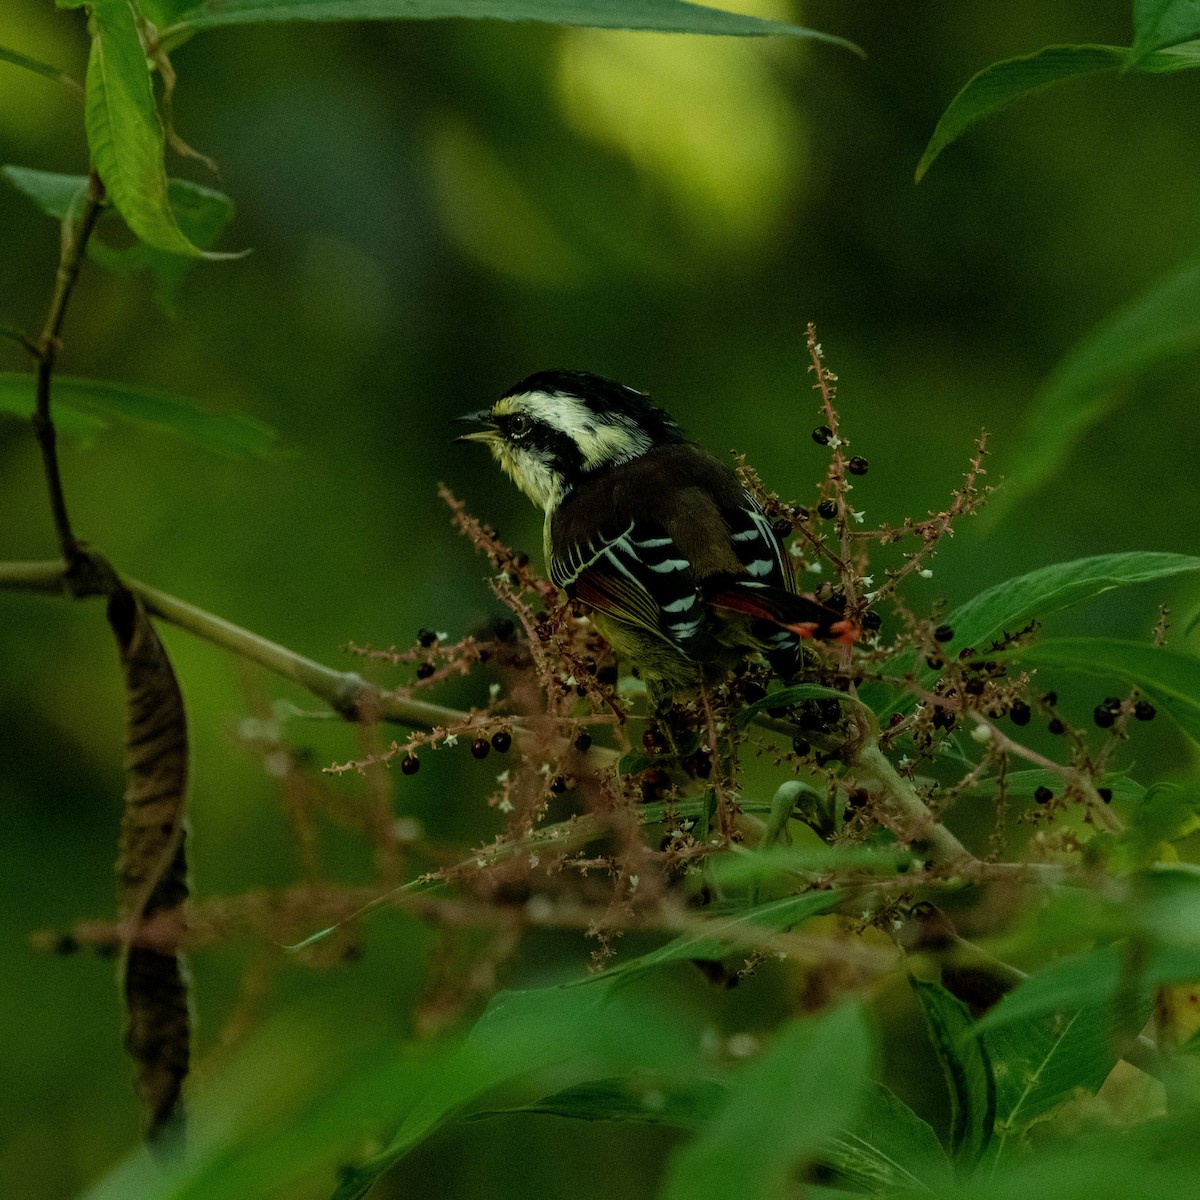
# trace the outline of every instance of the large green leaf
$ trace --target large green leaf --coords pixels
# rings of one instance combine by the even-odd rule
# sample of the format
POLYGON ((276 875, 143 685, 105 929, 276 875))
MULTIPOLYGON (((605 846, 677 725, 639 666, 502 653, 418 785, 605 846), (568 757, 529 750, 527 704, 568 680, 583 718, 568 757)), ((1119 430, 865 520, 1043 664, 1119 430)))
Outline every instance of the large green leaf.
POLYGON ((1158 74, 1199 67, 1200 59, 1191 49, 1154 53, 1131 64, 1130 50, 1116 45, 1050 45, 1030 54, 991 64, 973 77, 958 93, 940 118, 916 168, 915 178, 919 182, 942 151, 980 121, 997 114, 1019 100, 1069 78, 1100 73, 1116 73, 1131 65, 1142 71, 1158 74))
POLYGON ((1095 1093, 1118 1061, 1111 1011, 1104 1006, 1094 1006, 999 1026, 984 1035, 984 1041, 992 1067, 996 1090, 996 1138, 1002 1151, 1008 1139, 1019 1136, 1036 1121, 1047 1116, 1075 1095, 1078 1088, 1095 1093))
POLYGON ((494 998, 459 1050, 445 1057, 429 1089, 412 1106, 386 1148, 359 1167, 345 1172, 335 1200, 356 1200, 368 1191, 376 1179, 449 1119, 498 1088, 552 1068, 576 1077, 576 1082, 609 1078, 616 1072, 644 1072, 687 1073, 698 1057, 697 1037, 674 1016, 641 1001, 632 1001, 626 991, 615 996, 609 987, 589 979, 587 986, 503 993, 494 998))
MULTIPOLYGON (((270 458, 282 453, 276 432, 258 420, 238 413, 209 413, 187 400, 141 387, 56 375, 53 382, 53 409, 56 423, 83 436, 93 435, 114 420, 173 436, 213 452, 233 457, 270 458)), ((32 375, 0 372, 0 411, 28 417, 34 409, 36 383, 32 375)))
MULTIPOLYGON (((1126 552, 1089 557, 1048 566, 992 586, 954 610, 945 620, 955 635, 947 645, 948 654, 956 654, 969 645, 983 652, 991 641, 1007 632, 1017 632, 1034 619, 1039 619, 1115 588, 1161 579, 1200 570, 1200 557, 1163 552, 1126 552)), ((881 717, 912 703, 908 696, 896 696, 886 703, 882 698, 882 688, 863 689, 861 694, 874 700, 881 717)), ((901 670, 911 669, 915 659, 911 655, 894 665, 901 670)), ((933 671, 921 671, 925 678, 932 678, 933 671)))
POLYGON ((870 1192, 914 1191, 927 1194, 949 1183, 951 1178, 950 1163, 933 1129, 883 1085, 876 1083, 868 1087, 856 1118, 851 1125, 830 1135, 820 1150, 820 1162, 870 1192))
POLYGON ((1005 653, 1006 657, 1021 664, 1049 670, 1066 670, 1122 681, 1136 687, 1160 709, 1169 715, 1192 740, 1200 744, 1200 659, 1174 650, 1132 641, 1081 638, 1040 641, 1005 653))
POLYGON ((1200 980, 1200 945, 1163 945, 1140 948, 1131 942, 1105 945, 1089 952, 1060 959, 1030 976, 974 1024, 974 1034, 991 1036, 995 1031, 1015 1023, 1024 1028, 1027 1022, 1055 1013, 1075 1013, 1084 1008, 1107 1013, 1110 1028, 1113 1024, 1114 1007, 1121 997, 1132 996, 1138 1004, 1148 1004, 1154 989, 1162 985, 1200 980))
MULTIPOLYGON (((201 250, 211 249, 233 216, 234 202, 224 194, 189 181, 172 178, 168 180, 168 201, 177 223, 187 238, 201 250)), ((196 259, 159 250, 143 241, 121 248, 109 245, 93 235, 88 244, 89 257, 109 269, 120 272, 149 271, 156 280, 159 297, 168 308, 172 307, 181 282, 196 259)), ((65 175, 9 165, 0 168, 0 175, 31 200, 47 215, 61 221, 72 213, 78 214, 86 193, 86 176, 65 175)))
POLYGON ((93 33, 86 83, 85 122, 92 158, 108 196, 134 233, 143 241, 161 251, 195 257, 226 258, 235 256, 203 250, 186 237, 171 207, 164 161, 164 130, 155 103, 148 64, 139 37, 134 10, 127 0, 97 0, 89 5, 93 33))
POLYGON ((87 191, 87 176, 69 175, 26 168, 10 164, 0 167, 0 174, 15 188, 34 202, 43 213, 60 221, 70 213, 78 213, 87 191))
POLYGON ((822 1017, 794 1023, 784 1028, 760 1057, 746 1065, 734 1079, 716 1116, 673 1158, 662 1193, 663 1200, 775 1200, 786 1193, 789 1178, 799 1165, 816 1157, 826 1139, 840 1128, 851 1124, 866 1092, 873 1050, 871 1033, 860 1007, 848 1003, 822 1017))
POLYGON ((996 1109, 996 1090, 991 1067, 986 1048, 981 1040, 968 1037, 973 1025, 965 1005, 939 984, 912 978, 911 984, 924 1016, 931 1043, 944 1073, 949 1094, 951 1115, 950 1145, 953 1156, 971 1166, 979 1160, 991 1139, 996 1109))
POLYGON ((1135 63, 1159 49, 1200 38, 1200 0, 1134 0, 1133 9, 1135 33, 1132 57, 1135 63))
POLYGON ((855 45, 841 38, 784 22, 763 19, 676 0, 203 0, 199 4, 179 0, 170 6, 173 18, 163 36, 173 37, 184 31, 227 25, 283 21, 314 21, 463 18, 543 22, 568 25, 734 36, 760 36, 777 34, 816 39, 862 53, 855 45))
POLYGON ((990 523, 1009 511, 1015 503, 1051 480, 1084 433, 1129 395, 1128 383, 1151 365, 1200 346, 1200 258, 1195 258, 1159 281, 1129 305, 1103 321, 1065 356, 1035 398, 1024 421, 1029 433, 1015 461, 1019 464, 990 502, 985 517, 990 523))
POLYGON ((995 585, 955 609, 945 620, 955 633, 947 648, 951 655, 970 645, 984 651, 989 642, 1005 632, 1017 632, 1035 618, 1039 619, 1118 587, 1122 587, 1200 570, 1200 556, 1154 552, 1129 552, 1095 556, 1047 566, 995 585))

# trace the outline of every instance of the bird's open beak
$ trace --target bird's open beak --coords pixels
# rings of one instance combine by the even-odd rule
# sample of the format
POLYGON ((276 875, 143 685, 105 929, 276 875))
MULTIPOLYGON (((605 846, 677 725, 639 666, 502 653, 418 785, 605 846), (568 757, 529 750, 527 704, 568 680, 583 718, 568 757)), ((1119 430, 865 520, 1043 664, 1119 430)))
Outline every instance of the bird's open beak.
POLYGON ((491 443, 499 439, 499 431, 489 409, 453 418, 454 423, 468 423, 482 425, 485 427, 459 436, 454 439, 455 443, 463 442, 472 442, 491 443))

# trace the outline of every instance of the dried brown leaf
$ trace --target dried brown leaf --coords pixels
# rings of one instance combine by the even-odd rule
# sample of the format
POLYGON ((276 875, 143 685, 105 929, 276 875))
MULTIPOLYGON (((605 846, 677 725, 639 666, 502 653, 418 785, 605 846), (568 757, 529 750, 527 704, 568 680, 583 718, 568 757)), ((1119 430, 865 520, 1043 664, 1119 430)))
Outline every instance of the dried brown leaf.
POLYGON ((182 698, 171 663, 138 598, 121 586, 109 598, 108 619, 117 640, 126 679, 128 709, 125 800, 117 862, 118 908, 125 941, 118 975, 126 1010, 125 1045, 134 1061, 146 1139, 155 1140, 180 1114, 181 1088, 189 1069, 191 1025, 190 982, 182 953, 175 947, 154 948, 136 943, 141 925, 159 913, 177 911, 188 896, 185 813, 188 758, 186 721, 182 698))

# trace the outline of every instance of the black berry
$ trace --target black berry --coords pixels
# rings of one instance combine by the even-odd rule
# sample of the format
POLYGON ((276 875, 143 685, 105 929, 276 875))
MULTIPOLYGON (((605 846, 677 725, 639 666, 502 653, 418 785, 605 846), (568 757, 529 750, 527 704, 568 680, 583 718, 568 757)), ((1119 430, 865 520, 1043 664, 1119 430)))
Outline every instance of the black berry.
POLYGON ((1111 803, 1113 796, 1112 789, 1107 787, 1097 788, 1097 793, 1104 803, 1111 803))
POLYGON ((416 670, 416 675, 418 679, 426 679, 432 676, 435 672, 435 668, 433 664, 427 662, 419 664, 416 670))
POLYGON ((940 643, 947 643, 954 639, 954 631, 952 627, 948 625, 941 625, 934 630, 934 639, 940 643))
POLYGON ((815 428, 812 433, 813 440, 818 444, 823 445, 827 445, 833 436, 832 431, 827 425, 822 425, 815 428))
POLYGON ((592 743, 592 737, 587 731, 581 731, 574 741, 574 747, 576 751, 582 754, 587 752, 592 743))
POLYGON ((1065 724, 1059 719, 1054 717, 1048 724, 1048 729, 1051 734, 1060 735, 1065 732, 1065 724))
POLYGON ((477 759, 485 759, 492 748, 487 739, 481 737, 474 740, 471 746, 471 753, 477 759))
POLYGON ((502 754, 507 752, 510 748, 512 743, 512 736, 507 730, 501 730, 493 734, 491 740, 491 745, 497 752, 502 754))
POLYGON ((878 612, 869 609, 862 614, 861 623, 862 628, 868 631, 875 631, 881 628, 882 622, 882 618, 878 612))
POLYGON ((494 627, 496 638, 501 641, 508 641, 512 639, 515 633, 515 624, 510 618, 502 618, 496 622, 494 627))
POLYGON ((811 750, 811 744, 807 739, 800 737, 794 737, 792 744, 793 753, 801 757, 807 756, 811 750))
POLYGON ((599 668, 596 672, 596 677, 599 682, 606 685, 612 685, 617 682, 618 674, 617 669, 615 665, 607 665, 599 668))
POLYGON ((855 475, 861 476, 866 474, 868 470, 868 462, 863 456, 853 456, 847 463, 847 470, 851 473, 855 475))
POLYGON ((410 753, 402 759, 401 768, 404 775, 413 775, 419 771, 420 767, 420 761, 418 757, 410 753))
POLYGON ((790 536, 793 531, 793 525, 791 521, 785 518, 779 518, 773 522, 772 527, 774 533, 776 537, 782 540, 790 536))
POLYGON ((1096 725, 1101 728, 1109 728, 1115 723, 1116 715, 1113 711, 1103 705, 1099 705, 1094 708, 1093 718, 1096 725))
POLYGON ((1034 799, 1039 804, 1047 804, 1053 797, 1053 793, 1051 789, 1045 786, 1039 786, 1034 793, 1034 799))
POLYGON ((549 790, 555 794, 561 794, 565 792, 568 786, 567 781, 563 776, 559 775, 552 778, 549 784, 549 790))
POLYGON ((1153 719, 1156 714, 1156 709, 1151 703, 1145 700, 1138 700, 1134 707, 1134 715, 1137 720, 1142 721, 1148 721, 1153 719))
POLYGON ((1101 703, 1100 707, 1115 715, 1121 711, 1122 703, 1120 699, 1116 697, 1107 697, 1101 703))
POLYGON ((418 631, 417 640, 422 647, 428 648, 434 645, 438 640, 436 633, 427 629, 422 628, 418 631))
POLYGON ((1022 701, 1017 701, 1011 707, 1009 711, 1009 717, 1015 725, 1024 726, 1028 724, 1031 718, 1031 710, 1028 704, 1022 701))
POLYGON ((818 515, 824 519, 831 519, 835 516, 837 511, 835 502, 831 499, 824 499, 818 504, 817 509, 818 515))
POLYGON ((1042 696, 1041 701, 1045 706, 1054 706, 1057 702, 1057 694, 1053 691, 1049 691, 1042 696))

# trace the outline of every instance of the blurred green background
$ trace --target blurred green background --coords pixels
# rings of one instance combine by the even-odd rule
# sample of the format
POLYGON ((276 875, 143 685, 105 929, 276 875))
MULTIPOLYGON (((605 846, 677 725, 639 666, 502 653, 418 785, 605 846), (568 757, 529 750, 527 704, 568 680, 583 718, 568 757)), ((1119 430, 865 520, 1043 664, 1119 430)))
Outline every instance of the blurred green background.
MULTIPOLYGON (((942 109, 973 72, 994 60, 1064 41, 1129 42, 1127 3, 1057 0, 969 8, 769 1, 735 7, 800 21, 856 40, 868 59, 806 43, 674 37, 461 22, 230 29, 199 35, 174 55, 178 131, 215 161, 239 211, 222 244, 251 256, 190 271, 171 318, 156 306, 149 281, 85 269, 66 327, 63 371, 152 386, 272 423, 294 453, 270 463, 229 461, 148 433, 116 429, 62 455, 76 530, 127 572, 316 658, 345 666, 343 643, 408 644, 423 625, 462 635, 494 611, 479 559, 453 533, 433 488, 443 479, 516 545, 537 550, 541 519, 473 448, 451 446, 447 418, 481 406, 521 375, 550 366, 586 367, 648 390, 713 450, 743 449, 771 486, 806 501, 825 467, 803 355, 803 325, 812 319, 837 374, 846 431, 872 468, 854 493, 869 522, 940 507, 958 481, 981 425, 992 434, 991 482, 1019 474, 1029 399, 1075 341, 1196 251, 1200 169, 1194 146, 1200 91, 1195 75, 1086 79, 1024 103, 950 149, 918 188, 912 171, 942 109)), ((117 660, 100 607, 0 593, 0 1194, 33 1200, 74 1195, 131 1147, 138 1127, 109 962, 88 954, 56 959, 29 948, 29 931, 111 914, 124 715, 117 660)), ((963 600, 982 587, 1048 562, 1119 549, 1197 550, 1195 362, 1184 358, 1143 376, 1083 439, 1053 483, 994 520, 964 525, 909 601, 963 600)), ((236 734, 258 697, 289 694, 217 650, 166 628, 193 725, 193 878, 200 897, 288 884, 300 871, 275 780, 236 734)), ((664 1136, 532 1118, 451 1129, 424 1148, 379 1193, 500 1197, 652 1195, 664 1136)), ((368 922, 362 962, 320 975, 284 960, 263 1011, 315 1005, 332 1040, 341 1028, 406 1031, 425 980, 428 932, 410 919, 383 913, 368 922)), ((64 90, 0 62, 0 162, 74 173, 87 169, 80 111, 64 90)), ((59 230, 13 190, 0 187, 0 321, 38 328, 53 281, 59 230)), ((493 766, 446 754, 415 779, 394 778, 396 809, 440 836, 477 844, 495 830, 481 803, 493 766)), ((25 424, 0 419, 0 556, 51 558, 55 548, 34 441, 25 424)), ((0 10, 0 43, 83 75, 85 19, 39 0, 7 0, 0 10)), ((251 946, 238 944, 196 954, 200 1078, 214 1068, 251 946)), ((790 1001, 767 981, 751 994, 715 998, 681 974, 677 1002, 728 1028, 756 1028, 790 1001)), ((1187 593, 1157 590, 1060 618, 1055 630, 1145 637, 1160 598, 1187 608, 1187 593)), ((582 938, 537 939, 502 979, 520 984, 587 957, 582 938)), ((324 763, 357 754, 355 730, 307 723, 291 733, 324 763)), ((341 833, 328 843, 335 878, 369 877, 362 841, 341 833)), ((1186 765, 1180 744, 1159 729, 1138 748, 1161 776, 1186 765)), ((447 688, 447 703, 479 701, 484 683, 447 688)), ((17 346, 0 341, 0 369, 26 369, 17 346)), ((364 804, 361 783, 345 776, 328 785, 364 804)), ((172 171, 212 184, 196 164, 176 160, 172 171)))

